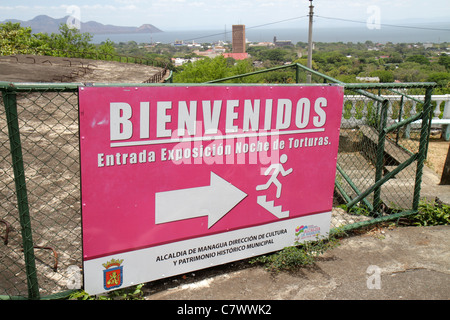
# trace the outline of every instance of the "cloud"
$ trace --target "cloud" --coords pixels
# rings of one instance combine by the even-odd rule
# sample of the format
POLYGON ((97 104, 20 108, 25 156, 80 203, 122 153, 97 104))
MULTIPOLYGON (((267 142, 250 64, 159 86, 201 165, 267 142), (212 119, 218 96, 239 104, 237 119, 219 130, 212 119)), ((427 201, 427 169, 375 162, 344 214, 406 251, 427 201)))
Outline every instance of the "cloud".
POLYGON ((119 9, 115 6, 109 5, 93 4, 95 5, 84 5, 80 6, 81 9, 86 10, 110 10, 115 11, 119 9))
POLYGON ((197 2, 189 2, 188 5, 192 7, 204 7, 206 4, 204 2, 200 2, 196 1, 197 2))
POLYGON ((141 0, 114 0, 114 2, 122 4, 130 5, 131 4, 137 4, 147 2, 149 1, 141 0))

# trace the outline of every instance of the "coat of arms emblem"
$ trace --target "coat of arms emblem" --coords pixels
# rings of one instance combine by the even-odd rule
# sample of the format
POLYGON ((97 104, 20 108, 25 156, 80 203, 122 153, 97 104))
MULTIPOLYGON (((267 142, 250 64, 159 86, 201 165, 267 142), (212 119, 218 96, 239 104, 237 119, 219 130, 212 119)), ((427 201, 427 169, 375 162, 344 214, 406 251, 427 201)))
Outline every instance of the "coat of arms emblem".
POLYGON ((104 271, 103 269, 104 281, 104 287, 106 290, 110 290, 121 286, 123 282, 123 266, 121 266, 123 259, 112 259, 112 260, 102 264, 105 269, 104 271))

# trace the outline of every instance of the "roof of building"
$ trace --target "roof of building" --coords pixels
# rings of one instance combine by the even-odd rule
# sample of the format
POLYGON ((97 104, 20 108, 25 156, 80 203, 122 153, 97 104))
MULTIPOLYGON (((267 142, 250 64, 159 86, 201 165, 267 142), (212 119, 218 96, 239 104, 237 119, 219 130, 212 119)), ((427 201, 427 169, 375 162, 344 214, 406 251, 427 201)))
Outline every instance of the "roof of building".
POLYGON ((225 58, 229 58, 230 57, 236 60, 242 60, 248 58, 248 53, 223 53, 223 55, 225 58))

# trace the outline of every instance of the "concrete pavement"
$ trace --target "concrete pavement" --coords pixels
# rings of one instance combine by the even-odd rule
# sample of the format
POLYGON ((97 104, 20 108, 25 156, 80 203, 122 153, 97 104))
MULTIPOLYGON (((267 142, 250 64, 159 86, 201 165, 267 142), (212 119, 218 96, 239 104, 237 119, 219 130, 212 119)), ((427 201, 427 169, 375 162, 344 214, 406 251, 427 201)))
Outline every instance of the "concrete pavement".
POLYGON ((323 300, 337 300, 342 299, 361 300, 401 300, 405 299, 450 300, 450 226, 434 226, 432 227, 412 227, 376 228, 366 233, 352 236, 342 239, 340 245, 319 257, 313 266, 301 268, 293 272, 270 273, 260 266, 251 266, 243 262, 232 263, 222 267, 207 269, 149 284, 144 289, 147 300, 323 300))

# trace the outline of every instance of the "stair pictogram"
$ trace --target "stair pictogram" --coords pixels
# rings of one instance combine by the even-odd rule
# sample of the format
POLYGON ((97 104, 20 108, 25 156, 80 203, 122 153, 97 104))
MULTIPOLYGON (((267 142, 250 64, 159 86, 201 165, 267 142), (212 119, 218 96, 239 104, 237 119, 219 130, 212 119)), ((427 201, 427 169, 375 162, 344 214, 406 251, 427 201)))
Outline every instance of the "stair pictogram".
POLYGON ((262 196, 258 196, 257 199, 257 203, 270 212, 280 219, 283 218, 289 217, 289 211, 282 211, 282 207, 281 205, 275 206, 274 204, 274 200, 267 201, 267 197, 264 195, 262 196))
MULTIPOLYGON (((278 179, 278 174, 284 176, 289 174, 294 170, 291 168, 285 171, 282 164, 286 163, 287 159, 287 155, 283 154, 280 158, 280 163, 273 164, 263 173, 267 176, 272 172, 271 176, 265 185, 257 185, 256 190, 267 190, 273 183, 277 189, 276 194, 276 198, 280 198, 281 194, 282 186, 281 182, 278 179)), ((289 211, 282 211, 282 205, 275 206, 274 200, 267 200, 267 195, 262 195, 257 197, 257 203, 280 219, 285 218, 289 216, 289 211)))

